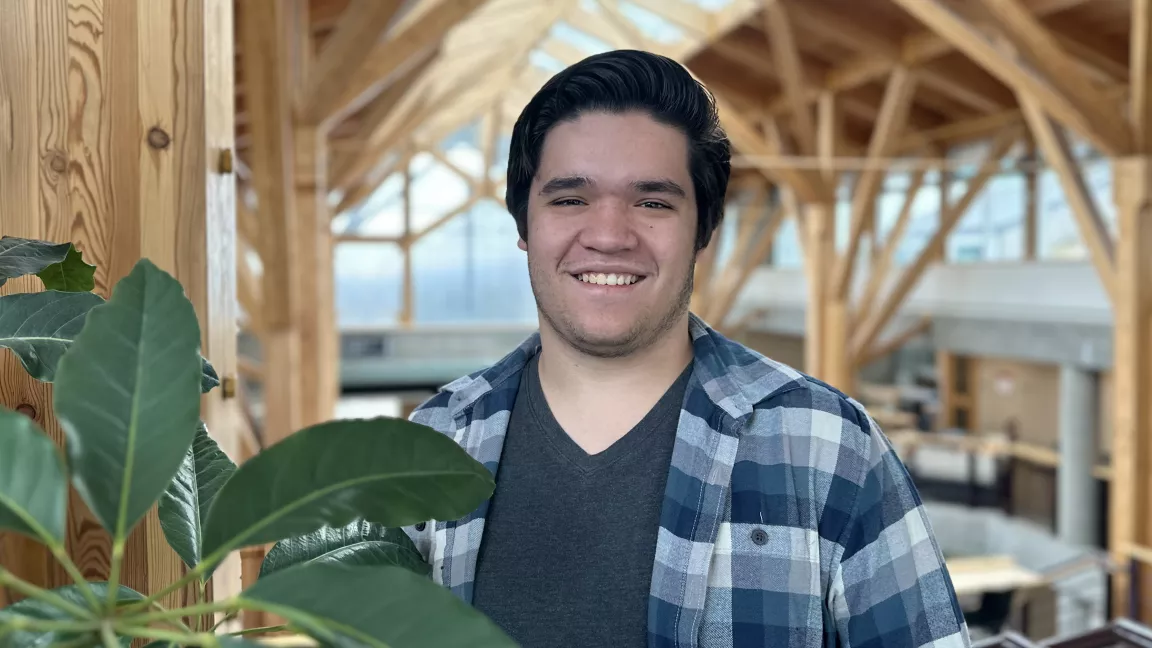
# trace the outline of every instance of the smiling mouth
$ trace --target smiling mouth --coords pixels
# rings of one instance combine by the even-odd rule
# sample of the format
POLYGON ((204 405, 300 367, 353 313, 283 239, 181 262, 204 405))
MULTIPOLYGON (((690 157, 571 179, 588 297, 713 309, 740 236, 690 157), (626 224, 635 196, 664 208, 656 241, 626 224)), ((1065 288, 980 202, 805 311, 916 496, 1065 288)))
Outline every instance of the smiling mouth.
POLYGON ((644 276, 621 273, 583 273, 571 275, 580 282, 592 285, 605 286, 629 286, 643 280, 644 276))

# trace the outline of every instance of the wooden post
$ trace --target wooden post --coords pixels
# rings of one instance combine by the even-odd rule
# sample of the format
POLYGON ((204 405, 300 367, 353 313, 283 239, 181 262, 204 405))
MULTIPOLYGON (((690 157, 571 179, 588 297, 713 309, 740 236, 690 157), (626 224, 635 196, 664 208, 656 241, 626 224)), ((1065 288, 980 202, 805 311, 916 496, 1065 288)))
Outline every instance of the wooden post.
MULTIPOLYGON (((1117 258, 1117 299, 1115 304, 1114 355, 1114 416, 1112 450, 1113 472, 1109 517, 1109 552, 1119 565, 1129 560, 1129 545, 1152 546, 1152 496, 1152 363, 1152 256, 1148 252, 1152 247, 1152 156, 1115 159, 1113 183, 1119 223, 1117 258)), ((1129 592, 1126 574, 1118 574, 1113 583, 1114 611, 1125 611, 1129 592)), ((1141 620, 1152 618, 1151 579, 1143 578, 1135 585, 1142 594, 1141 620)))
POLYGON ((261 337, 264 359, 265 445, 272 445, 298 430, 302 425, 301 354, 299 324, 303 275, 315 271, 294 259, 299 238, 293 167, 292 97, 294 73, 290 66, 295 6, 278 0, 251 0, 236 5, 244 11, 238 17, 238 38, 243 48, 247 111, 250 115, 251 143, 249 158, 256 195, 260 237, 258 245, 263 266, 263 323, 266 329, 261 337))
MULTIPOLYGON (((235 380, 235 180, 221 160, 231 154, 234 139, 232 4, 229 0, 158 0, 104 3, 40 0, 4 2, 0 8, 0 211, 0 232, 9 235, 74 243, 96 267, 96 291, 106 297, 141 257, 147 257, 181 281, 201 323, 203 352, 225 380, 235 380)), ((129 538, 121 582, 142 592, 153 592, 180 576, 186 568, 165 542, 154 508, 129 538)), ((58 423, 51 414, 51 386, 29 379, 11 353, 0 353, 0 402, 8 409, 31 404, 37 421, 57 443, 65 442, 58 423)), ((73 492, 66 548, 88 579, 104 580, 109 567, 110 539, 73 492)), ((41 586, 56 587, 69 582, 51 558, 37 545, 6 535, 0 541, 0 551, 5 567, 41 586)), ((212 435, 235 457, 240 445, 231 401, 218 388, 203 398, 202 414, 212 435)), ((239 564, 225 564, 213 581, 217 593, 234 593, 240 587, 239 564)), ((38 279, 10 281, 0 291, 9 293, 39 290, 38 279)), ((164 605, 183 604, 193 595, 191 587, 165 598, 164 605)))
POLYGON ((334 415, 338 391, 338 341, 335 318, 333 240, 327 198, 327 136, 325 130, 309 125, 298 125, 295 130, 294 142, 296 167, 295 177, 297 218, 300 226, 296 244, 297 257, 293 262, 307 270, 300 275, 301 289, 311 307, 299 309, 300 355, 301 424, 307 426, 326 421, 334 415))
POLYGON ((835 259, 833 218, 835 213, 833 205, 804 205, 804 212, 801 216, 802 222, 801 233, 806 236, 805 254, 810 260, 805 263, 808 293, 805 329, 805 372, 814 377, 822 379, 825 375, 825 364, 828 351, 825 344, 826 314, 831 277, 831 270, 835 259))

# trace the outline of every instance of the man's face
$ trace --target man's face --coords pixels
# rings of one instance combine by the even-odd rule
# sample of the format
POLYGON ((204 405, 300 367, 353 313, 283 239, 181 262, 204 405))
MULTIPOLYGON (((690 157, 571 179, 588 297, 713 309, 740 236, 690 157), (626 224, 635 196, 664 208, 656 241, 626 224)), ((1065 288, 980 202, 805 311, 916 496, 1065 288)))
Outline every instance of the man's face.
POLYGON ((528 207, 528 240, 519 246, 527 251, 531 282, 542 321, 575 349, 600 357, 619 357, 646 347, 679 323, 686 313, 691 292, 697 214, 685 134, 642 113, 613 114, 586 113, 574 121, 558 123, 545 138, 538 172, 531 186, 528 207))

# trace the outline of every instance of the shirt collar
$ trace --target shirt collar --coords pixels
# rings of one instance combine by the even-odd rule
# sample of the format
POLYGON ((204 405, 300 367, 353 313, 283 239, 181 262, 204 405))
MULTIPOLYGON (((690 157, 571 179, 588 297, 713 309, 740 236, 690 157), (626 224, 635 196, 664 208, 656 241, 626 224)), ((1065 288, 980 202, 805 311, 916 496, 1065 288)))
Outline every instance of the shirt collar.
MULTIPOLYGON (((792 368, 770 359, 720 334, 694 314, 689 313, 689 331, 694 351, 694 382, 698 383, 713 403, 731 417, 738 419, 751 413, 755 404, 803 380, 804 376, 792 368)), ((487 394, 507 380, 519 377, 529 359, 540 351, 540 332, 535 332, 494 365, 446 384, 441 390, 452 393, 448 406, 453 418, 463 414, 487 394)))

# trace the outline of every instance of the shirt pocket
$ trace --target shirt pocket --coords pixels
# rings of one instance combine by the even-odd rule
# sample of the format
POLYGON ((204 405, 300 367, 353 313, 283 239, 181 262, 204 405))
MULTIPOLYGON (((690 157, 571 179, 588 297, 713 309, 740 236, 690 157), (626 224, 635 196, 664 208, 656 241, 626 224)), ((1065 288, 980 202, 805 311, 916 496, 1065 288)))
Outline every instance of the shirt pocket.
POLYGON ((821 591, 819 540, 817 531, 792 526, 737 523, 723 523, 719 529, 710 577, 710 586, 773 593, 820 597, 821 591))

